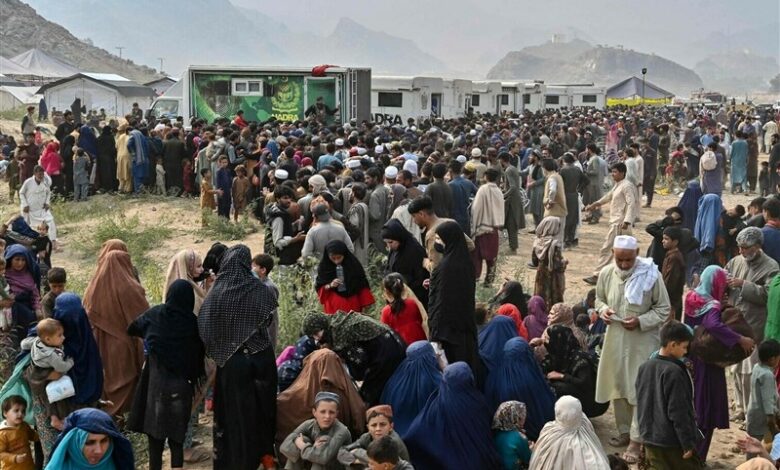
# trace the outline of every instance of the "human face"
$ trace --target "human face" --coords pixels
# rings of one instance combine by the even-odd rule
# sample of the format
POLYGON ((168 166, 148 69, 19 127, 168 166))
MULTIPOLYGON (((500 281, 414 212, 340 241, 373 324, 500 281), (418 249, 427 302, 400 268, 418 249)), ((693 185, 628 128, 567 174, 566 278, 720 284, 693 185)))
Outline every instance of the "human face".
POLYGON ((26 259, 22 256, 16 256, 12 258, 11 263, 11 268, 16 271, 22 271, 27 268, 26 267, 26 259))
POLYGON ((99 434, 89 433, 88 435, 82 451, 83 455, 90 465, 96 465, 101 461, 108 449, 111 441, 107 435, 103 434, 99 434))
POLYGON ((285 209, 289 208, 291 204, 292 200, 292 198, 288 196, 283 196, 277 201, 279 204, 279 206, 285 209))
POLYGON ((629 271, 634 267, 636 259, 638 255, 638 250, 618 249, 613 249, 614 254, 615 264, 620 270, 625 271, 629 271))
POLYGON ((427 220, 428 222, 427 215, 422 211, 420 211, 411 215, 414 222, 419 227, 424 229, 427 225, 427 220))
POLYGON ((670 216, 670 217, 675 225, 680 225, 682 222, 682 216, 679 214, 675 212, 672 212, 670 216))
POLYGON ((63 329, 59 329, 56 333, 46 336, 42 338, 44 343, 49 346, 59 348, 63 345, 65 338, 63 329))
POLYGON ((26 413, 26 409, 23 405, 15 404, 6 412, 2 414, 8 425, 13 426, 19 426, 22 422, 26 413))
POLYGON ((398 250, 400 246, 400 242, 396 240, 386 239, 383 240, 390 251, 396 251, 398 250))
POLYGON ((204 271, 203 265, 202 261, 200 257, 196 257, 195 264, 193 268, 191 273, 190 274, 193 279, 197 279, 204 271))
POLYGON ((663 249, 670 250, 674 248, 677 248, 678 244, 678 241, 670 238, 666 235, 663 235, 662 240, 663 249))
POLYGON ((753 260, 758 254, 761 249, 760 245, 757 244, 749 247, 743 246, 739 246, 739 251, 742 256, 748 261, 753 260))
POLYGON ((44 177, 44 172, 41 170, 39 170, 34 172, 34 176, 35 180, 37 183, 41 183, 42 182, 44 177))
POLYGON ((379 463, 369 457, 369 469, 372 470, 392 470, 396 467, 393 464, 385 462, 386 463, 379 463))
POLYGON ((676 359, 681 359, 687 354, 688 348, 690 343, 688 341, 680 342, 672 341, 665 346, 665 351, 672 357, 676 359))
POLYGON ((773 370, 776 370, 778 366, 780 363, 780 356, 774 356, 767 361, 767 365, 773 370))
POLYGON ((613 169, 612 171, 611 169, 611 175, 613 179, 615 182, 619 182, 623 180, 625 176, 624 174, 619 172, 617 169, 613 169))
POLYGON ((331 401, 320 401, 313 410, 313 415, 320 429, 329 429, 337 418, 338 414, 338 404, 331 401))
POLYGON ((368 430, 371 435, 373 440, 377 440, 389 434, 393 429, 393 425, 387 417, 383 415, 379 415, 371 419, 368 424, 368 430))
POLYGON ((330 253, 328 256, 331 261, 335 264, 337 265, 341 265, 344 259, 344 255, 330 253))
MULTIPOLYGON (((56 296, 57 296, 63 293, 65 289, 66 285, 65 283, 53 283, 49 282, 50 291, 56 296)), ((3 271, 4 273, 4 268, 3 271)))

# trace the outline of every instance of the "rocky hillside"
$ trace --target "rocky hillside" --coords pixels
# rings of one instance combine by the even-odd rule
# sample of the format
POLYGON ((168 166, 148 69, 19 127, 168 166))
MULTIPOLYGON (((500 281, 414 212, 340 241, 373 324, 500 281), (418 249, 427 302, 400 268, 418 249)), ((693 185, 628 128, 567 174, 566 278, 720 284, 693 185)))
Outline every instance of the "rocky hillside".
POLYGON ((678 95, 687 97, 691 90, 703 87, 702 80, 694 71, 662 57, 629 50, 607 47, 593 47, 584 41, 577 40, 567 43, 547 43, 540 46, 527 47, 519 51, 510 52, 488 71, 488 79, 532 78, 544 80, 548 83, 575 83, 592 82, 600 86, 611 86, 633 75, 641 76, 641 68, 648 68, 647 80, 678 95))
MULTIPOLYGON (((149 81, 159 76, 154 69, 136 64, 128 60, 121 59, 105 50, 80 40, 63 27, 42 17, 30 6, 18 0, 0 0, 0 54, 8 58, 15 56, 32 48, 38 48, 77 67, 81 70, 92 72, 114 73, 142 83, 149 81)), ((83 18, 90 18, 81 11, 83 18)))
POLYGON ((769 79, 779 72, 780 68, 776 59, 769 57, 763 57, 747 50, 736 51, 732 50, 710 55, 695 65, 694 69, 703 79, 707 87, 713 89, 731 94, 740 95, 757 90, 765 90, 769 85, 769 79))

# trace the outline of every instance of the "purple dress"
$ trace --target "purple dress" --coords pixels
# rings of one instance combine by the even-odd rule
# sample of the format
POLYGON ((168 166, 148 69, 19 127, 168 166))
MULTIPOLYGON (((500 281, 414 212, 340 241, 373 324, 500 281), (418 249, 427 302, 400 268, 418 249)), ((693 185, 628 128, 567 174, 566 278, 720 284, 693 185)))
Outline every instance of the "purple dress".
MULTIPOLYGON (((694 404, 698 427, 706 437, 697 450, 703 461, 706 457, 714 429, 729 429, 729 417, 728 398, 725 371, 722 367, 706 363, 692 354, 689 358, 693 365, 694 397, 694 404)), ((720 309, 712 308, 706 313, 697 317, 685 316, 685 323, 693 327, 703 327, 715 338, 728 348, 735 346, 740 339, 740 335, 732 330, 722 322, 720 309)))

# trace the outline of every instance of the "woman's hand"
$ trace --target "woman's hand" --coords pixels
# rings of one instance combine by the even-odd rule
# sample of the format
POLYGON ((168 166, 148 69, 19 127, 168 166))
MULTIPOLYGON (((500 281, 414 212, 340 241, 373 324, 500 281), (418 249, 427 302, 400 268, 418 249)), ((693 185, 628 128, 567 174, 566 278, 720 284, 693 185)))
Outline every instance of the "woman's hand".
POLYGON ((342 284, 342 281, 340 279, 336 278, 330 283, 330 287, 331 289, 335 289, 342 284))
POLYGON ((738 343, 748 355, 752 354, 753 350, 754 350, 755 344, 754 340, 748 337, 743 336, 739 339, 738 343))

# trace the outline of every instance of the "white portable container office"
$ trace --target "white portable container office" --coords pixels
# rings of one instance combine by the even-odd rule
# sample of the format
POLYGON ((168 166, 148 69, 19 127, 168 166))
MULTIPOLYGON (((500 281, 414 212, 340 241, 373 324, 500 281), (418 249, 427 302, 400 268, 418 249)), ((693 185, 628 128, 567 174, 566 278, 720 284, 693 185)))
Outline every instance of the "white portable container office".
POLYGON ((592 84, 556 84, 547 86, 546 104, 548 108, 559 109, 564 107, 571 108, 588 107, 603 108, 606 104, 606 89, 602 87, 597 87, 592 84))
POLYGON ((522 111, 536 112, 545 109, 545 96, 547 87, 543 82, 539 81, 527 82, 523 84, 522 95, 521 97, 522 111))
POLYGON ((549 85, 546 87, 545 100, 544 98, 545 109, 555 109, 570 108, 570 101, 567 86, 549 85))
POLYGON ((443 107, 443 79, 430 77, 373 76, 371 86, 371 108, 374 121, 378 123, 405 124, 409 118, 416 119, 426 119, 432 116, 441 116, 443 107))
POLYGON ((474 113, 478 112, 484 114, 488 113, 493 114, 498 114, 500 110, 500 106, 499 95, 502 94, 502 84, 498 81, 473 81, 472 85, 471 106, 474 113))
POLYGON ((471 105, 472 83, 470 80, 456 79, 443 79, 443 85, 441 118, 450 119, 464 117, 468 111, 468 109, 471 105))

